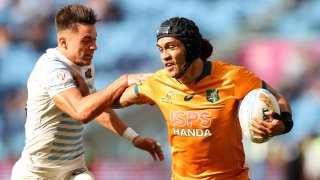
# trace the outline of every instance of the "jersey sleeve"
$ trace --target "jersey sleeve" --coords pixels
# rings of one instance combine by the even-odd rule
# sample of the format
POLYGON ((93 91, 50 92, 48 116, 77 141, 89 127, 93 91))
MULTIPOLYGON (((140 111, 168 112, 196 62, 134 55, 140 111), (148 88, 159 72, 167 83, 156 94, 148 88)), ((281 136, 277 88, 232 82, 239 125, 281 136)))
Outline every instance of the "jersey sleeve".
POLYGON ((42 65, 42 80, 45 84, 45 88, 47 88, 48 93, 51 98, 55 95, 63 91, 73 87, 76 87, 73 77, 70 70, 69 70, 65 64, 57 60, 51 60, 53 61, 48 61, 42 65))
POLYGON ((139 96, 140 100, 144 102, 152 105, 156 103, 154 101, 153 98, 153 92, 151 86, 150 88, 150 83, 152 87, 152 83, 148 82, 150 81, 148 80, 146 81, 145 81, 140 85, 135 85, 134 91, 135 89, 135 94, 139 96))
POLYGON ((264 82, 256 75, 252 72, 248 71, 247 69, 243 67, 240 67, 232 71, 231 75, 233 80, 235 84, 235 94, 236 98, 242 100, 247 93, 254 89, 260 88, 264 88, 264 82))

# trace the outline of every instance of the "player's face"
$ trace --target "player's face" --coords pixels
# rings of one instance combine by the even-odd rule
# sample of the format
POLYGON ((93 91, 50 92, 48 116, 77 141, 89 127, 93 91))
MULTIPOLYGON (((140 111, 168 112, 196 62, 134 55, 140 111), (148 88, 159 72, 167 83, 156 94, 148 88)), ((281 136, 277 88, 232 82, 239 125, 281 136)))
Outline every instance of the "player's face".
POLYGON ((95 26, 93 25, 85 25, 79 24, 78 27, 78 31, 70 31, 69 35, 67 39, 67 50, 68 56, 66 56, 76 64, 80 66, 83 66, 90 65, 92 61, 94 52, 97 48, 96 43, 96 39, 97 35, 95 26))
POLYGON ((178 76, 180 71, 181 71, 185 62, 185 48, 184 44, 180 41, 172 37, 163 37, 165 38, 160 38, 157 43, 157 46, 159 50, 161 59, 164 65, 167 70, 169 76, 174 78, 178 76))

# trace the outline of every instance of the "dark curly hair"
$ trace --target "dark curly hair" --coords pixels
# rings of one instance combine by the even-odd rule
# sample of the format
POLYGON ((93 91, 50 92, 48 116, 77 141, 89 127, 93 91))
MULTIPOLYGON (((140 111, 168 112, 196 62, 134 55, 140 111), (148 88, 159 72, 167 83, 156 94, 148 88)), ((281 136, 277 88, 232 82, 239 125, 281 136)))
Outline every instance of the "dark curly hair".
POLYGON ((207 39, 203 39, 198 27, 193 21, 183 17, 173 17, 163 22, 160 26, 157 32, 157 40, 164 37, 173 37, 181 41, 185 45, 186 51, 186 55, 185 64, 183 70, 179 75, 180 77, 191 64, 195 59, 200 57, 204 61, 208 60, 206 59, 211 56, 213 49, 212 45, 210 43, 207 39))

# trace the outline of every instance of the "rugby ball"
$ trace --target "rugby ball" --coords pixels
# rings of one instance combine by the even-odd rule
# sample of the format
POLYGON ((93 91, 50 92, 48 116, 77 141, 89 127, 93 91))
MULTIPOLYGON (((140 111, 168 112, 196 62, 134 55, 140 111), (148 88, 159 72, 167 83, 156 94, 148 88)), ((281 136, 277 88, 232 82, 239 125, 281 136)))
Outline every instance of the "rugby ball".
POLYGON ((264 115, 264 112, 267 111, 271 110, 279 114, 280 114, 280 109, 276 99, 269 91, 265 89, 260 88, 251 91, 246 95, 240 104, 239 107, 238 115, 243 134, 252 142, 257 143, 262 143, 267 141, 271 139, 270 137, 261 140, 254 138, 255 133, 254 132, 250 130, 251 125, 250 122, 251 122, 253 117, 257 117, 265 121, 269 119, 269 117, 264 115))

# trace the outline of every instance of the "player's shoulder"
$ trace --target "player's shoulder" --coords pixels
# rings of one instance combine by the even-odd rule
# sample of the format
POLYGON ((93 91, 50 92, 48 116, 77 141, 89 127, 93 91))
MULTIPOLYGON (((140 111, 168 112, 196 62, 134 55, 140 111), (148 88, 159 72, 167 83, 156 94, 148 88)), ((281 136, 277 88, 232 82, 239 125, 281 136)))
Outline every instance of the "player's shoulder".
POLYGON ((166 84, 172 82, 172 78, 168 76, 167 70, 165 69, 160 69, 155 72, 146 80, 145 84, 148 84, 150 86, 156 87, 160 84, 166 84))
POLYGON ((213 68, 223 71, 227 71, 232 73, 236 73, 238 71, 245 70, 245 67, 238 65, 227 62, 222 61, 218 60, 214 60, 213 62, 212 60, 212 64, 213 68))
POLYGON ((48 53, 44 53, 39 59, 37 63, 38 66, 42 68, 47 69, 62 68, 66 66, 64 62, 58 57, 52 54, 48 53))
POLYGON ((213 76, 222 78, 233 79, 237 79, 245 75, 250 74, 248 70, 244 67, 239 65, 237 65, 227 62, 216 60, 214 60, 213 62, 212 60, 213 76))
POLYGON ((211 67, 213 71, 213 73, 215 76, 221 74, 221 75, 229 72, 235 69, 236 69, 236 67, 230 63, 219 60, 214 60, 210 61, 211 63, 211 67))
POLYGON ((218 68, 222 68, 231 69, 239 67, 240 66, 235 65, 225 61, 219 60, 212 60, 211 62, 212 66, 218 68))
POLYGON ((45 54, 40 57, 40 58, 37 62, 30 76, 30 79, 41 79, 48 76, 49 74, 49 77, 51 73, 56 72, 62 70, 67 70, 66 66, 60 61, 58 59, 51 57, 47 57, 47 55, 45 54))
POLYGON ((151 80, 160 79, 164 79, 168 78, 168 76, 166 70, 167 69, 161 69, 157 70, 156 72, 154 72, 150 78, 151 80))

